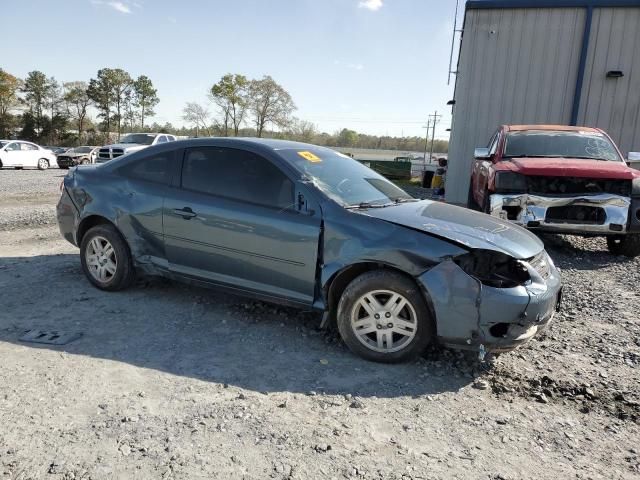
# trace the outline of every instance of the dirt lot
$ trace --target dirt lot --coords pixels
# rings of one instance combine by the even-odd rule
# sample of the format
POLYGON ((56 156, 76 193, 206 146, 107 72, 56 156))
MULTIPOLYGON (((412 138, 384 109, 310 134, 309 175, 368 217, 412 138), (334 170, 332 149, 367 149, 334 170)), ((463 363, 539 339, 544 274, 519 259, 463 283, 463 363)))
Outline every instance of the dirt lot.
POLYGON ((492 367, 484 367, 468 356, 435 348, 414 364, 387 366, 365 362, 349 353, 335 334, 316 331, 319 316, 162 281, 142 281, 126 292, 110 294, 92 288, 81 273, 77 250, 59 237, 53 211, 63 171, 4 171, 0 174, 0 479, 222 478, 511 479, 607 479, 640 477, 640 261, 609 256, 602 241, 551 237, 546 240, 566 282, 565 309, 545 335, 516 352, 500 356, 492 367), (19 342, 23 331, 34 328, 83 333, 79 340, 60 347, 19 342))

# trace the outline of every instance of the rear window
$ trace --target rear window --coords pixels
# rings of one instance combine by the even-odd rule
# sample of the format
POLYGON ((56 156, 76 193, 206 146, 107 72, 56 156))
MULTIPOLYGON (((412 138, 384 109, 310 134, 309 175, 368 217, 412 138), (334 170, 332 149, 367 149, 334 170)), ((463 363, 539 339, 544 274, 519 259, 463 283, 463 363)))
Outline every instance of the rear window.
POLYGON ((506 139, 504 158, 528 157, 577 158, 612 161, 622 161, 612 142, 604 135, 598 132, 584 131, 562 131, 530 130, 526 131, 508 132, 506 139))
POLYGON ((158 154, 142 158, 129 163, 118 169, 118 173, 128 178, 143 181, 168 185, 170 182, 170 152, 158 154))

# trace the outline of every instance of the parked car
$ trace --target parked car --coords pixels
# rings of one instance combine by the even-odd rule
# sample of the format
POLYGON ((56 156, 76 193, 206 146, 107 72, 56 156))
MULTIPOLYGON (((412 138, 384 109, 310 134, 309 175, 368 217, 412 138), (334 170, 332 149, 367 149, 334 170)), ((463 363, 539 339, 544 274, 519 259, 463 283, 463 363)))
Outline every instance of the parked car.
POLYGON ((62 154, 70 149, 70 147, 49 146, 43 146, 42 148, 49 150, 56 155, 62 154))
POLYGON ((56 215, 63 238, 80 248, 80 263, 90 283, 108 292, 130 286, 137 273, 164 276, 201 285, 216 286, 256 298, 324 312, 323 325, 335 321, 349 349, 372 361, 395 362, 419 356, 428 344, 439 339, 444 344, 482 351, 507 351, 527 341, 548 324, 560 302, 561 278, 539 239, 530 232, 507 221, 440 202, 415 200, 387 179, 349 157, 329 149, 306 144, 277 140, 204 138, 159 145, 105 163, 72 170, 65 177, 56 215))
POLYGON ((595 128, 543 125, 505 126, 499 128, 490 140, 488 147, 476 149, 469 194, 469 206, 533 230, 587 236, 605 236, 611 253, 635 257, 640 255, 640 171, 628 167, 616 145, 604 131, 595 128))
POLYGON ((150 133, 131 133, 122 138, 119 143, 105 146, 99 149, 97 160, 98 163, 102 163, 126 154, 138 151, 146 148, 150 146, 165 143, 176 141, 176 137, 168 134, 150 133))
POLYGON ((21 168, 30 167, 36 167, 41 170, 44 170, 55 164, 56 156, 50 151, 31 142, 15 140, 0 140, 0 168, 7 167, 21 168))
POLYGON ((99 147, 93 146, 80 146, 78 147, 70 148, 64 153, 57 155, 57 163, 60 168, 67 169, 72 166, 83 165, 94 163, 98 153, 99 147))

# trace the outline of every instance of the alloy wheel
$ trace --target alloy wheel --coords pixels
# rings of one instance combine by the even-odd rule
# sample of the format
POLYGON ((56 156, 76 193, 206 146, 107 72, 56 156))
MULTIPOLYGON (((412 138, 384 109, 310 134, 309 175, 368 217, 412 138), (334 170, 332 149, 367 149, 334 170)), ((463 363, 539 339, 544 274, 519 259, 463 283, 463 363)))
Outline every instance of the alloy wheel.
POLYGON ((113 278, 117 271, 117 259, 114 248, 108 240, 101 236, 95 236, 88 244, 86 250, 85 257, 87 269, 94 279, 102 283, 107 283, 113 278))
POLYGON ((355 303, 351 312, 351 327, 358 340, 369 349, 377 352, 386 353, 395 352, 404 348, 412 341, 416 334, 418 325, 416 311, 409 301, 402 295, 389 290, 375 290, 362 295, 355 303))

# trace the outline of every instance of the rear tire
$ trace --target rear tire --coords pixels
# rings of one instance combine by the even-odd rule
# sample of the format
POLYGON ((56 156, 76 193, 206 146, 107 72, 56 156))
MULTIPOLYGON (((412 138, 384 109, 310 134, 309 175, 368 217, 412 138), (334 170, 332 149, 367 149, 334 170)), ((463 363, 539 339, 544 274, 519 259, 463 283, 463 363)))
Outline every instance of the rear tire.
POLYGON ((471 183, 468 194, 467 207, 468 208, 475 211, 480 211, 480 207, 479 206, 475 200, 473 193, 473 184, 471 183))
POLYGON ((80 255, 82 268, 89 281, 97 288, 108 291, 115 291, 124 289, 131 285, 135 279, 135 271, 128 246, 121 235, 113 225, 99 225, 88 230, 81 240, 80 255))
POLYGON ((640 256, 640 234, 626 234, 628 235, 614 236, 607 236, 607 243, 608 249, 612 255, 622 255, 633 258, 640 256))
POLYGON ((375 270, 363 274, 353 280, 345 289, 338 304, 337 313, 337 325, 342 338, 351 351, 368 360, 385 363, 396 363, 411 360, 422 354, 435 336, 435 325, 420 290, 413 280, 398 273, 385 270, 375 270))
POLYGON ((46 159, 43 158, 38 160, 37 166, 39 170, 45 170, 49 168, 49 161, 46 159))
POLYGON ((79 163, 82 165, 86 165, 90 164, 90 161, 88 159, 84 159, 79 163))

